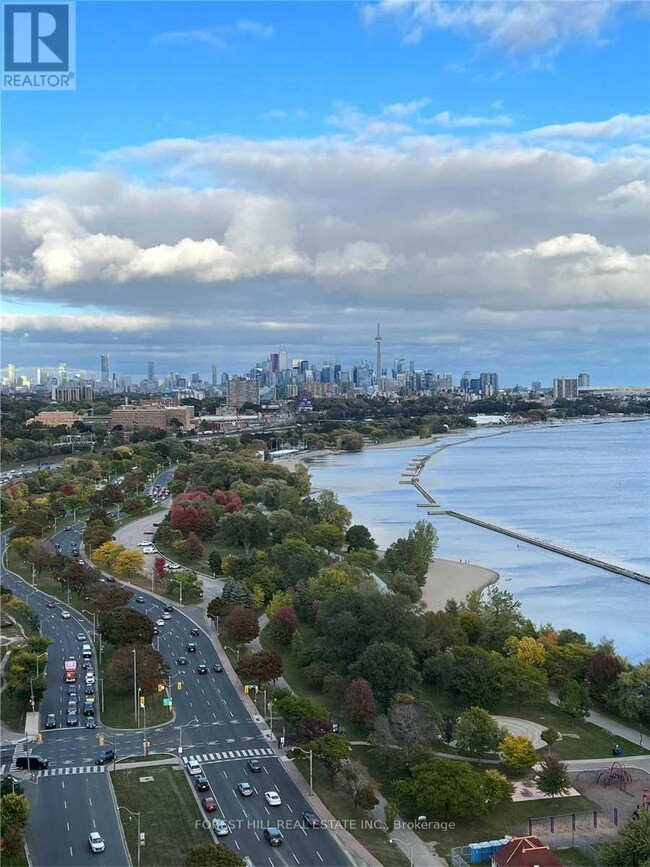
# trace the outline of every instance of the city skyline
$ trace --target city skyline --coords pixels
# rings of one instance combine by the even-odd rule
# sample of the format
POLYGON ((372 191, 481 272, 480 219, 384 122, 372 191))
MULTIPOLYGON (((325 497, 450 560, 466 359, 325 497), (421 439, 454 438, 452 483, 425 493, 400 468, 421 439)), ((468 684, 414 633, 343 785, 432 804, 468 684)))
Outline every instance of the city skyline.
POLYGON ((377 309, 390 333, 381 351, 441 370, 498 369, 504 381, 552 378, 586 368, 602 385, 646 384, 648 339, 647 150, 650 120, 642 87, 647 23, 642 4, 536 4, 532 15, 526 3, 492 4, 489 17, 477 14, 478 4, 451 5, 456 14, 415 15, 406 4, 173 4, 79 4, 77 33, 78 91, 4 94, 3 364, 48 366, 67 353, 82 367, 96 369, 97 347, 133 374, 154 358, 159 370, 196 367, 206 357, 221 368, 245 369, 277 342, 303 358, 337 358, 347 364, 376 353, 370 345, 377 309), (132 59, 128 79, 110 75, 115 55, 132 59))

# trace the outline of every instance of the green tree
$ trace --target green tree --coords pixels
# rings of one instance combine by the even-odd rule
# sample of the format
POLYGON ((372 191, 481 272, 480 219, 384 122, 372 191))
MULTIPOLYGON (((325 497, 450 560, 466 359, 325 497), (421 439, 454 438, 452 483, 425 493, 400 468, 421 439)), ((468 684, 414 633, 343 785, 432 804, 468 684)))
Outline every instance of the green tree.
POLYGON ((291 653, 294 659, 300 664, 305 648, 304 644, 304 640, 300 631, 301 630, 296 630, 293 635, 291 641, 291 653))
POLYGON ((556 742, 561 738, 561 734, 554 729, 549 728, 542 731, 540 735, 541 739, 548 745, 548 752, 550 756, 552 746, 556 742))
POLYGON ((209 844, 196 845, 191 848, 184 862, 185 867, 245 867, 245 860, 227 846, 221 843, 219 845, 209 844))
POLYGON ((482 781, 479 775, 475 773, 467 763, 450 760, 435 759, 430 762, 412 767, 408 779, 397 780, 393 786, 396 802, 400 813, 410 818, 422 815, 436 816, 441 819, 452 818, 456 821, 460 818, 477 816, 485 813, 487 808, 482 781))
POLYGON ((308 699, 291 694, 278 694, 278 690, 275 690, 274 707, 283 718, 288 726, 295 729, 306 719, 311 717, 325 721, 327 721, 329 716, 327 710, 323 707, 315 704, 308 699))
POLYGON ((333 779, 340 766, 343 759, 349 758, 350 748, 348 741, 345 737, 331 733, 309 742, 309 747, 313 752, 313 756, 325 765, 329 771, 332 778, 333 779))
POLYGON ((558 707, 569 716, 573 720, 582 720, 589 716, 589 712, 591 704, 587 687, 584 683, 579 683, 573 680, 566 680, 560 690, 558 696, 558 707))
POLYGON ((30 552, 37 544, 37 539, 33 536, 20 536, 22 537, 13 538, 10 544, 11 548, 16 551, 21 560, 26 560, 30 552))
POLYGON ((492 718, 487 711, 479 707, 472 707, 461 715, 456 724, 454 734, 458 747, 471 755, 480 759, 487 753, 496 753, 503 736, 503 730, 492 718))
POLYGON ((222 558, 220 553, 216 548, 209 553, 208 562, 211 573, 213 576, 217 576, 221 574, 222 558))
POLYGON ((379 802, 374 789, 370 785, 366 784, 357 789, 354 796, 354 803, 357 808, 364 811, 371 811, 379 802))
POLYGON ((371 685, 377 703, 383 708, 387 708, 393 695, 399 692, 410 692, 420 681, 420 676, 415 665, 415 659, 413 653, 407 648, 391 642, 375 641, 367 647, 350 670, 351 675, 363 678, 371 685))
POLYGON ((245 585, 243 581, 232 578, 226 580, 222 593, 222 599, 233 607, 239 607, 244 606, 249 607, 252 603, 252 598, 250 589, 245 585))
POLYGON ((557 755, 550 754, 542 760, 535 776, 535 781, 538 789, 546 795, 550 797, 557 797, 570 788, 571 782, 568 772, 568 768, 566 764, 562 763, 557 755))
POLYGON ((138 643, 150 644, 153 638, 154 625, 151 619, 138 611, 128 608, 119 608, 104 615, 101 619, 101 626, 103 639, 114 646, 124 646, 138 643))
POLYGON ((437 545, 437 535, 434 525, 421 519, 409 533, 407 538, 402 538, 391 544, 385 553, 383 563, 385 568, 390 572, 401 572, 414 576, 420 587, 424 586, 430 562, 437 545))
POLYGON ((348 551, 357 551, 361 549, 375 550, 377 545, 368 528, 364 525, 357 524, 349 527, 345 534, 345 540, 348 546, 348 551))
POLYGON ((548 680, 545 672, 524 661, 516 656, 500 658, 497 662, 497 668, 503 694, 511 698, 518 709, 548 694, 548 680))
POLYGON ((333 524, 323 522, 313 526, 310 533, 310 539, 312 544, 326 549, 329 551, 338 551, 343 545, 345 538, 343 530, 333 524))
POLYGON ((234 512, 227 514, 219 521, 218 530, 220 538, 228 544, 242 545, 247 556, 251 548, 263 546, 268 537, 268 520, 259 510, 255 509, 251 511, 234 512))
POLYGON ((24 794, 24 787, 19 782, 15 782, 8 776, 1 777, 0 786, 0 797, 11 793, 15 793, 20 795, 24 794))
POLYGON ((15 825, 8 825, 5 829, 2 836, 2 853, 7 856, 13 856, 15 857, 24 856, 24 834, 22 829, 15 825))
POLYGON ((282 580, 285 588, 293 588, 300 580, 306 580, 317 575, 320 568, 320 560, 318 555, 305 540, 289 537, 280 544, 273 546, 269 553, 269 560, 271 564, 277 566, 282 576, 282 580))
POLYGON ((0 832, 3 836, 8 827, 13 826, 23 829, 27 824, 29 813, 29 804, 25 796, 17 793, 9 793, 0 797, 0 832))
POLYGON ((635 818, 631 819, 618 833, 618 842, 614 844, 603 844, 599 849, 599 855, 602 864, 608 867, 646 867, 650 862, 650 810, 644 810, 635 818))
POLYGON ((237 666, 237 672, 240 678, 247 681, 256 679, 259 687, 263 681, 274 681, 281 677, 283 673, 283 662, 282 657, 277 651, 269 650, 264 650, 244 656, 237 666))
POLYGON ((507 734, 500 744, 500 749, 502 757, 502 763, 510 770, 517 772, 525 771, 534 765, 538 759, 537 753, 530 738, 524 735, 507 734))
POLYGON ((483 778, 483 786, 488 809, 491 810, 503 803, 511 801, 514 790, 514 786, 504 775, 493 769, 485 771, 483 778))

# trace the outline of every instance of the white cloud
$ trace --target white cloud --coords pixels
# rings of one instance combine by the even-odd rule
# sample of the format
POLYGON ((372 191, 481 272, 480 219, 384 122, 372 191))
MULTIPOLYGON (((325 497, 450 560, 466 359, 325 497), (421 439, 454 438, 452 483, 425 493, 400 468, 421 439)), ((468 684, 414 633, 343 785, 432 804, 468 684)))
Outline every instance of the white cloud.
POLYGON ((564 124, 553 124, 531 130, 525 133, 526 137, 533 139, 572 138, 581 139, 646 138, 650 137, 650 114, 631 116, 627 114, 619 114, 604 121, 588 122, 575 122, 564 124))
POLYGON ((400 102, 382 106, 382 114, 397 117, 403 117, 419 113, 420 109, 432 103, 429 98, 420 98, 422 99, 413 100, 406 103, 400 102))
POLYGON ((270 25, 266 25, 258 22, 245 19, 241 19, 230 25, 224 25, 211 28, 205 28, 182 31, 170 31, 157 34, 152 38, 152 44, 156 45, 171 44, 201 43, 220 50, 226 50, 238 37, 247 36, 261 40, 270 39, 274 34, 274 28, 270 25))
POLYGON ((0 330, 7 333, 20 332, 26 329, 33 331, 57 331, 67 333, 82 334, 88 332, 104 331, 118 334, 165 330, 173 326, 173 320, 166 317, 127 315, 90 315, 76 314, 72 315, 3 313, 0 330))
POLYGON ((513 0, 509 3, 498 0, 472 0, 472 2, 444 0, 382 0, 376 4, 368 4, 362 8, 362 18, 368 25, 383 17, 393 17, 397 20, 404 43, 419 43, 427 30, 447 30, 476 39, 480 39, 497 48, 511 54, 549 47, 555 51, 571 40, 580 39, 595 43, 602 39, 602 32, 620 5, 605 0, 584 0, 580 2, 548 2, 544 0, 513 0))
POLYGON ((512 124, 512 118, 506 115, 486 116, 464 115, 457 115, 448 111, 442 111, 422 122, 433 124, 450 129, 468 127, 507 126, 512 124))

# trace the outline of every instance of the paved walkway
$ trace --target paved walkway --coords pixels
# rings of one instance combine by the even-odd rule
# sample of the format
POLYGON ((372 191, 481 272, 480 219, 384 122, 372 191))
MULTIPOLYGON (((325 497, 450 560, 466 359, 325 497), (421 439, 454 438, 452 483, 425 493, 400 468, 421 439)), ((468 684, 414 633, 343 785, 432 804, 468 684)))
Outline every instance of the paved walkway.
POLYGON ((372 812, 373 819, 383 825, 390 840, 395 842, 395 844, 409 861, 412 867, 447 867, 447 862, 434 851, 435 843, 425 843, 418 835, 401 817, 397 816, 395 826, 392 832, 388 832, 385 822, 385 810, 387 802, 381 793, 375 792, 379 802, 372 812))
MULTIPOLYGON (((638 729, 625 724, 596 710, 591 710, 589 715, 587 721, 596 725, 615 736, 631 741, 647 748, 648 744, 644 743, 638 729)), ((557 694, 553 692, 549 692, 549 702, 558 706, 558 698, 557 694)))
POLYGON ((536 749, 541 749, 547 746, 541 737, 541 733, 545 730, 544 726, 526 719, 495 715, 492 715, 493 720, 501 726, 506 728, 509 733, 518 736, 527 736, 532 742, 536 749))

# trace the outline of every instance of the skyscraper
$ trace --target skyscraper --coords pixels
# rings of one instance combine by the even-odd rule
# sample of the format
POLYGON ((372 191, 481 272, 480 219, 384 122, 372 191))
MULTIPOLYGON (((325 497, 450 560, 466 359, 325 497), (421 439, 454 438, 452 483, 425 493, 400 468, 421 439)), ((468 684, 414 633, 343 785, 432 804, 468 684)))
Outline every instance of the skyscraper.
MULTIPOLYGON (((58 369, 58 377, 59 383, 63 382, 67 380, 67 363, 60 363, 58 369)), ((108 358, 108 356, 105 357, 108 358)))
POLYGON ((218 385, 217 370, 217 365, 213 363, 211 370, 211 382, 213 387, 216 387, 218 385))
POLYGON ((588 373, 582 373, 578 374, 578 389, 589 388, 590 384, 590 377, 588 373))
POLYGON ((109 363, 109 354, 102 354, 100 358, 101 364, 101 382, 106 383, 110 382, 109 363))
POLYGON ((155 381, 155 366, 154 362, 150 361, 151 362, 147 362, 147 379, 150 383, 155 381))
POLYGON ((578 380, 571 378, 556 378, 553 382, 553 394, 554 400, 564 399, 569 400, 573 400, 577 398, 578 394, 578 380))
POLYGON ((481 373, 479 378, 480 380, 480 389, 481 393, 484 397, 491 396, 495 396, 498 392, 499 388, 498 377, 498 373, 481 373))
POLYGON ((382 339, 380 331, 380 325, 379 316, 378 314, 377 327, 377 332, 375 337, 376 347, 376 368, 375 372, 376 388, 377 394, 381 393, 382 362, 381 359, 381 343, 382 339))
POLYGON ((7 366, 7 380, 9 386, 14 386, 16 382, 16 369, 14 364, 10 363, 7 366))

